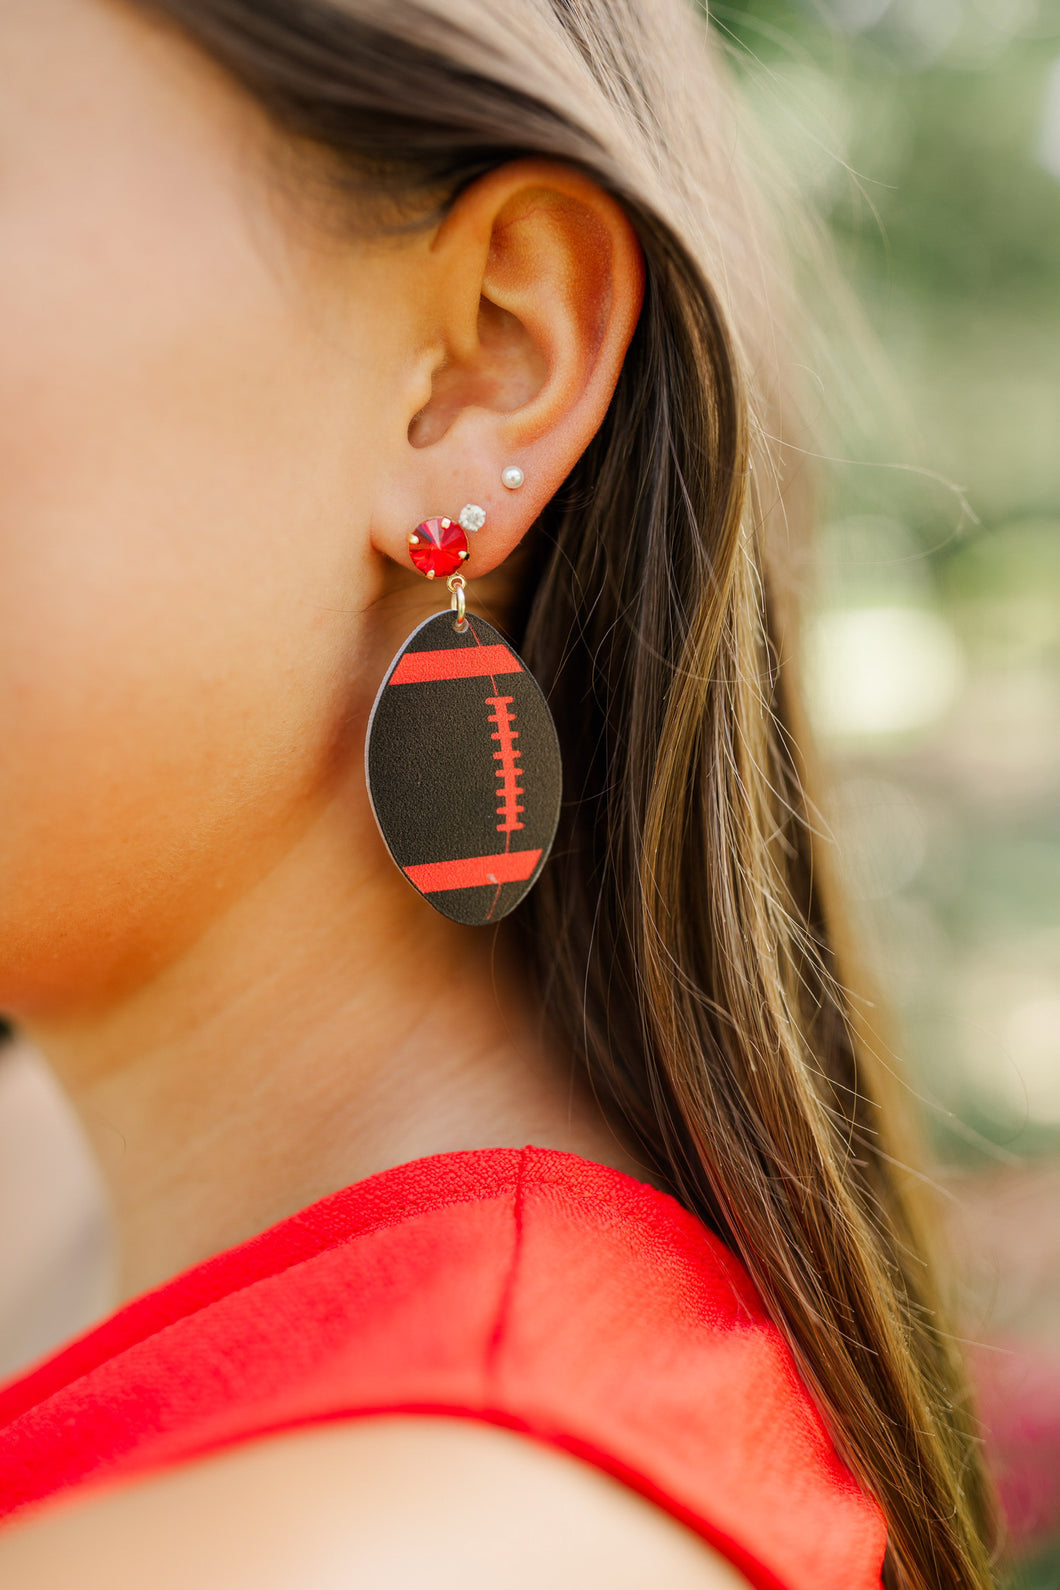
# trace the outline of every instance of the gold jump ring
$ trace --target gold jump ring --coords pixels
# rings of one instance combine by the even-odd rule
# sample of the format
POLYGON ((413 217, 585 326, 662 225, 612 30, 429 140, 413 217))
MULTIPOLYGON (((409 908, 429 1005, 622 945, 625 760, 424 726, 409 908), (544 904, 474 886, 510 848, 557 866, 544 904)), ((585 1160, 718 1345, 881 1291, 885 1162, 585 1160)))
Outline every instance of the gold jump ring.
POLYGON ((467 627, 465 615, 466 611, 466 605, 465 594, 466 582, 463 576, 457 572, 447 577, 447 587, 451 594, 451 609, 456 612, 455 630, 462 633, 467 627))

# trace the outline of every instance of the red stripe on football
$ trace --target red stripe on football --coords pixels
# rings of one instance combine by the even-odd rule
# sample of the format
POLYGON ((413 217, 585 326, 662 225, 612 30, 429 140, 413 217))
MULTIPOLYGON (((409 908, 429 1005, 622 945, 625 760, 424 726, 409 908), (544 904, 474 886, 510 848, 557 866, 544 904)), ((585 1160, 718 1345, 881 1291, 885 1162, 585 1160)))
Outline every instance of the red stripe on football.
POLYGON ((390 685, 416 684, 451 679, 491 676, 523 671, 521 661, 505 645, 486 645, 473 648, 454 650, 407 651, 402 655, 389 680, 390 685))
POLYGON ((421 893, 426 894, 448 890, 470 888, 524 881, 530 878, 543 852, 536 850, 506 852, 476 857, 454 859, 409 866, 403 869, 410 880, 421 893))

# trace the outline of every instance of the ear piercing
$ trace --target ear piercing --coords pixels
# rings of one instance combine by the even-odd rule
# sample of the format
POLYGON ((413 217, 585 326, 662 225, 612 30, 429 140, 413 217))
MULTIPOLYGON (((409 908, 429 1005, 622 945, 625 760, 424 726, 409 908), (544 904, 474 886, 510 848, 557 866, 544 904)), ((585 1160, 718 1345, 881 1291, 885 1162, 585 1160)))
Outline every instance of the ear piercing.
POLYGON ((524 473, 518 465, 508 465, 501 472, 501 482, 508 490, 515 490, 522 486, 525 478, 524 473))

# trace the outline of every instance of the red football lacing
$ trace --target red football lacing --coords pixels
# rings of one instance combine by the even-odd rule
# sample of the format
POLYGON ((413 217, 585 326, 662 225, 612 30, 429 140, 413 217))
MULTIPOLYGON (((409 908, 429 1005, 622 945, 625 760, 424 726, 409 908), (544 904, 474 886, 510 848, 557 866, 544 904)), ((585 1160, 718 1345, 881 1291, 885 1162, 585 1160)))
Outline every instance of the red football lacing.
POLYGON ((499 741, 500 749, 492 754, 500 764, 496 772, 500 783, 497 793, 501 802, 496 811, 502 820, 497 826, 497 832, 511 832, 524 827, 518 816, 524 809, 516 799, 526 791, 517 782, 522 770, 518 766, 519 750, 513 743, 520 733, 511 727, 516 718, 508 709, 514 697, 497 695, 486 699, 486 704, 495 708, 488 720, 497 726, 490 738, 499 741))

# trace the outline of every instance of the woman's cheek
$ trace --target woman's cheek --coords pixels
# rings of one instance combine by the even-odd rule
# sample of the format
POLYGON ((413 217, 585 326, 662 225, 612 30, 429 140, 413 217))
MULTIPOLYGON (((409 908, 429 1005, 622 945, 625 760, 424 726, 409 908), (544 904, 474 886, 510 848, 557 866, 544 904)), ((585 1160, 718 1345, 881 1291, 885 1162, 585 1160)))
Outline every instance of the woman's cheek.
POLYGON ((187 485, 176 512, 135 504, 114 491, 92 495, 87 491, 63 513, 40 514, 18 543, 4 547, 0 583, 0 1010, 80 984, 86 988, 143 974, 178 949, 274 856, 329 771, 332 740, 344 712, 343 653, 356 631, 355 614, 340 600, 309 599, 319 573, 302 567, 301 582, 265 550, 255 562, 237 533, 226 534, 220 502, 192 504, 187 485), (138 524, 140 536, 116 532, 138 524))

